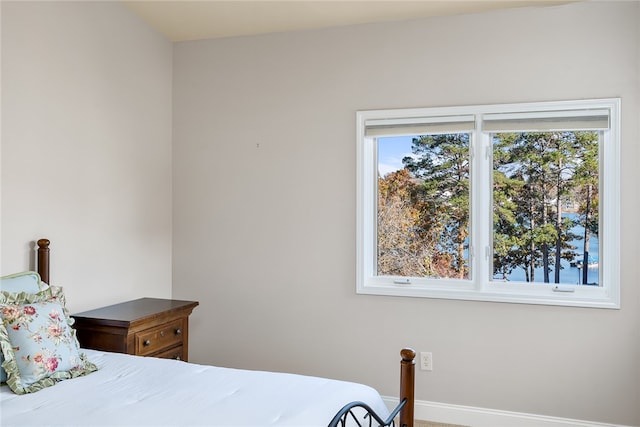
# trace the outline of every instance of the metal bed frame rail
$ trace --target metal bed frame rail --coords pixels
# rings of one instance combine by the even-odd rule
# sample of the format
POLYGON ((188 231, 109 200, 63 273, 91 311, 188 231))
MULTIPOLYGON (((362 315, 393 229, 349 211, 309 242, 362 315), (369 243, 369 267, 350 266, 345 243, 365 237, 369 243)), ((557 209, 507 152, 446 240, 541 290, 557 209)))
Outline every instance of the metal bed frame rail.
POLYGON ((364 422, 367 421, 369 427, 374 427, 374 421, 376 422, 375 426, 382 427, 395 427, 395 418, 406 403, 407 399, 404 399, 393 411, 385 421, 371 408, 366 404, 362 402, 352 402, 344 406, 334 417, 328 427, 346 427, 349 420, 352 420, 357 426, 362 427, 364 422), (357 413, 361 411, 353 411, 357 408, 360 408, 367 412, 363 415, 357 413))
POLYGON ((345 427, 348 425, 356 425, 360 427, 367 425, 370 427, 396 427, 396 417, 398 417, 399 427, 413 427, 414 419, 414 392, 415 360, 416 352, 412 349, 406 348, 401 351, 401 366, 400 395, 400 402, 384 421, 371 407, 364 403, 358 401, 349 403, 342 408, 334 417, 327 427, 345 427))

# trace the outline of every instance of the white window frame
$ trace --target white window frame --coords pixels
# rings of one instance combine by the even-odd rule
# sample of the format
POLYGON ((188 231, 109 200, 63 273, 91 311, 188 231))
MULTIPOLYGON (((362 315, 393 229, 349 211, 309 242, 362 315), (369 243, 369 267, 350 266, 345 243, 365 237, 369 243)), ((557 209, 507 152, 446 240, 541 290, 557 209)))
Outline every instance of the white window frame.
POLYGON ((432 108, 357 111, 357 125, 357 294, 364 294, 500 302, 620 309, 620 175, 620 98, 586 100, 432 108), (589 115, 592 111, 599 115, 604 111, 609 117, 609 129, 602 132, 603 136, 600 142, 600 231, 599 286, 561 285, 540 283, 500 282, 491 279, 491 239, 493 227, 491 201, 491 170, 487 167, 478 167, 479 159, 490 158, 492 151, 490 133, 482 130, 484 118, 518 118, 543 117, 548 119, 589 115), (372 123, 410 124, 456 122, 456 116, 467 122, 470 115, 474 117, 475 128, 470 135, 471 187, 471 210, 470 233, 472 245, 469 249, 471 272, 470 279, 420 278, 377 276, 375 271, 377 259, 377 160, 376 137, 364 135, 368 125, 371 134, 372 123))

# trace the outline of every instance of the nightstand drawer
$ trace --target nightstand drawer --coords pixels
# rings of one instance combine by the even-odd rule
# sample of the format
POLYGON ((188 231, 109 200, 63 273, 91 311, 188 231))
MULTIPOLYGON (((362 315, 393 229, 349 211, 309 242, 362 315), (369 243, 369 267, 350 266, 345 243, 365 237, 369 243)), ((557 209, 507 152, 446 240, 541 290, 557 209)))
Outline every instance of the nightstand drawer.
POLYGON ((144 356, 149 355, 170 347, 182 344, 184 338, 183 333, 183 322, 181 318, 177 320, 151 329, 135 333, 136 354, 144 356))
POLYGON ((183 346, 179 346, 153 355, 154 357, 168 359, 180 360, 184 360, 183 350, 183 346))

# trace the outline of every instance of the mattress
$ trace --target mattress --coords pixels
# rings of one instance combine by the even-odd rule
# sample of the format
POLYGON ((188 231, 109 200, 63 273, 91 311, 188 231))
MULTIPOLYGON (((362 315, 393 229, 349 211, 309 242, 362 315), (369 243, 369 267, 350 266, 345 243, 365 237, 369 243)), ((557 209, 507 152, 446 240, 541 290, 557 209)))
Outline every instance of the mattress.
POLYGON ((369 386, 349 382, 292 374, 232 369, 163 359, 149 358, 89 350, 84 350, 89 360, 98 366, 99 370, 86 376, 64 381, 35 393, 16 396, 5 384, 0 389, 0 423, 3 427, 18 426, 83 426, 281 426, 326 426, 343 406, 352 401, 365 402, 383 418, 388 417, 388 410, 378 392, 369 386))

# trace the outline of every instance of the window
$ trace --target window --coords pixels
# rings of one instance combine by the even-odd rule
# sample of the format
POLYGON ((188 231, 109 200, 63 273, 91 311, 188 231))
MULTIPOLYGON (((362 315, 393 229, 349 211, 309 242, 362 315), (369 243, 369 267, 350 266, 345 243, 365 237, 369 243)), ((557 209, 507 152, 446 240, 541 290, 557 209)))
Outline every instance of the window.
POLYGON ((371 294, 612 308, 619 308, 619 99, 437 108, 363 111, 357 112, 358 174, 357 293, 371 294))

